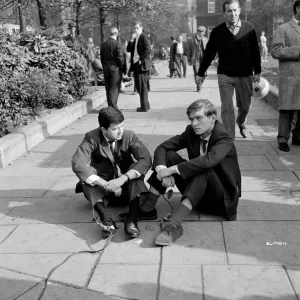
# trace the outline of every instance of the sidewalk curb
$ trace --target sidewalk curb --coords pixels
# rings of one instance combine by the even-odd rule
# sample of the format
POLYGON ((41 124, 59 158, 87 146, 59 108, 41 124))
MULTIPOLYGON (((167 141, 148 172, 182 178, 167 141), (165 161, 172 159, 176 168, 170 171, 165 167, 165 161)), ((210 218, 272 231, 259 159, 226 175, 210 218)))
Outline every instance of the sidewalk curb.
POLYGON ((18 158, 45 139, 76 120, 90 112, 95 108, 102 104, 106 101, 106 95, 104 88, 84 98, 83 99, 50 114, 12 133, 0 138, 0 169, 6 167, 9 163, 18 158))

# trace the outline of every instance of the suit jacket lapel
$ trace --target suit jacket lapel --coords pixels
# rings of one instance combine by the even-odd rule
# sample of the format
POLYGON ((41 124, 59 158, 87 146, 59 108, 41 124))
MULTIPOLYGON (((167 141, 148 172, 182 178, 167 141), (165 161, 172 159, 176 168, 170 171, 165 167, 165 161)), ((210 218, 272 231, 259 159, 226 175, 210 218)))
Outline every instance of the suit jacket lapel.
POLYGON ((294 19, 291 19, 289 23, 290 23, 290 24, 295 30, 296 31, 300 34, 300 26, 296 23, 294 19))
POLYGON ((100 128, 101 142, 101 147, 104 152, 111 161, 113 165, 115 163, 114 158, 110 150, 110 147, 103 134, 101 129, 100 128))

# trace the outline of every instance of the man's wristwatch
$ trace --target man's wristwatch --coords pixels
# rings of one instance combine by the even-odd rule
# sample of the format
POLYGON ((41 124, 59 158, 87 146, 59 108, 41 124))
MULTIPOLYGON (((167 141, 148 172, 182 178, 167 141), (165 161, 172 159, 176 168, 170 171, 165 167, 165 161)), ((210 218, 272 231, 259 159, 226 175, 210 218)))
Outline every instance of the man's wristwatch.
POLYGON ((124 174, 127 178, 128 183, 130 180, 130 178, 128 174, 127 173, 124 174))

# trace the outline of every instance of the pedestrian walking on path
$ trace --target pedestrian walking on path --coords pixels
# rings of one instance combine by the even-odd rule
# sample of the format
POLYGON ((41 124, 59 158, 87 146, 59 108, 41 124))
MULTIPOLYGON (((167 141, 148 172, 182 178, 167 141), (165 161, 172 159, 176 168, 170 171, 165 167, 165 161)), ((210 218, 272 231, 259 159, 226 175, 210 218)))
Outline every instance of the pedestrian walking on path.
POLYGON ((171 78, 174 77, 174 78, 178 76, 176 69, 176 66, 174 52, 175 52, 174 48, 177 43, 177 42, 173 36, 171 36, 171 39, 172 43, 170 49, 169 66, 169 70, 170 74, 168 75, 167 76, 171 78))
POLYGON ((126 73, 126 66, 123 52, 122 51, 120 43, 117 41, 118 33, 118 28, 111 28, 110 38, 108 40, 101 44, 101 61, 103 66, 104 74, 105 86, 107 98, 108 106, 118 109, 117 103, 120 90, 121 87, 122 75, 126 73))
MULTIPOLYGON (((150 185, 150 192, 143 201, 147 211, 154 211, 156 203, 160 195, 165 193, 167 188, 173 187, 175 183, 182 195, 181 204, 168 221, 163 224, 161 233, 155 238, 154 243, 158 245, 164 246, 173 244, 183 233, 182 222, 189 214, 192 209, 196 209, 209 214, 217 214, 225 216, 228 220, 232 221, 236 220, 238 202, 241 195, 241 175, 237 157, 236 149, 232 139, 223 125, 217 119, 217 113, 215 108, 211 102, 207 100, 197 100, 190 105, 187 109, 187 114, 191 124, 187 126, 185 131, 179 135, 175 136, 159 145, 154 152, 154 159, 152 168, 154 171, 148 181, 150 185), (182 149, 187 149, 189 160, 184 159, 176 152, 182 149)), ((139 214, 134 217, 139 219, 139 214)))
POLYGON ((219 58, 218 73, 218 81, 221 100, 221 114, 222 122, 230 134, 233 139, 235 139, 235 121, 238 125, 243 138, 247 138, 247 130, 245 125, 251 104, 251 99, 253 88, 253 81, 260 82, 261 65, 260 52, 256 33, 252 24, 239 19, 241 10, 238 0, 226 0, 223 4, 223 10, 226 21, 213 29, 206 47, 198 72, 197 83, 200 84, 204 80, 205 73, 217 54, 219 58), (233 103, 233 98, 234 90, 235 90, 238 113, 236 120, 233 103))
POLYGON ((150 109, 150 105, 148 99, 148 87, 149 75, 151 67, 151 62, 150 57, 151 49, 149 40, 143 32, 143 26, 141 22, 137 21, 134 26, 134 34, 129 42, 127 47, 127 51, 131 53, 131 69, 134 73, 135 87, 138 92, 140 96, 140 107, 136 108, 138 112, 146 112, 150 109))
POLYGON ((190 52, 189 59, 189 64, 193 66, 194 76, 195 81, 197 86, 197 92, 199 92, 201 88, 201 84, 196 82, 196 78, 200 65, 200 63, 203 57, 204 53, 208 40, 204 35, 206 30, 207 29, 203 26, 199 26, 197 29, 197 34, 193 37, 192 44, 192 48, 190 52))
MULTIPOLYGON (((144 177, 150 168, 152 160, 149 152, 142 142, 138 140, 134 132, 129 130, 124 129, 124 116, 120 111, 112 107, 101 108, 98 118, 99 127, 87 133, 72 158, 72 168, 74 172, 80 180, 76 187, 76 193, 83 192, 88 201, 91 202, 93 210, 97 213, 100 218, 98 224, 102 229, 102 237, 107 238, 111 231, 116 231, 116 226, 113 220, 107 213, 105 208, 108 203, 118 200, 122 197, 127 202, 139 203, 139 195, 144 192, 149 192, 144 182, 144 177), (133 157, 135 158, 136 162, 134 162, 133 157)), ((131 231, 131 223, 128 224, 131 231)))
POLYGON ((271 53, 273 57, 279 60, 279 97, 278 101, 279 117, 279 124, 277 140, 281 151, 289 152, 288 141, 290 137, 291 127, 295 112, 297 112, 297 119, 295 127, 292 132, 292 144, 296 145, 300 145, 300 63, 299 59, 300 55, 300 0, 295 1, 293 6, 294 16, 288 23, 283 24, 278 27, 274 35, 271 53))
POLYGON ((180 37, 179 35, 178 40, 174 45, 173 50, 174 51, 173 54, 175 61, 175 65, 177 72, 179 78, 183 77, 186 78, 187 62, 187 58, 188 50, 186 42, 183 42, 183 39, 181 35, 180 37), (181 70, 181 65, 182 67, 183 73, 181 70))

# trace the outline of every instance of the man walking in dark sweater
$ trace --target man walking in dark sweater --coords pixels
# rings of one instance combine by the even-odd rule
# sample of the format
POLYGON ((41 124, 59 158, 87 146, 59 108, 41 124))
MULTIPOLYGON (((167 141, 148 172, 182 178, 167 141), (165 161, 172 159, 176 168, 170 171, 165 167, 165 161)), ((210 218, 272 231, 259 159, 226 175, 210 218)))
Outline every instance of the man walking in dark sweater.
POLYGON ((218 74, 218 79, 221 101, 221 116, 223 124, 233 139, 235 138, 235 120, 238 125, 240 132, 243 138, 247 138, 247 130, 245 124, 251 103, 253 81, 260 82, 261 65, 260 54, 256 33, 252 24, 238 19, 241 11, 238 0, 226 0, 223 4, 223 10, 226 21, 213 29, 206 47, 203 58, 200 65, 196 79, 196 83, 202 83, 204 79, 204 75, 217 53, 219 57, 218 74), (238 113, 236 121, 233 104, 233 99, 234 89, 236 96, 236 104, 238 108, 238 113))

